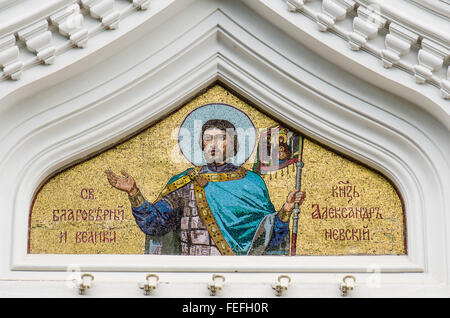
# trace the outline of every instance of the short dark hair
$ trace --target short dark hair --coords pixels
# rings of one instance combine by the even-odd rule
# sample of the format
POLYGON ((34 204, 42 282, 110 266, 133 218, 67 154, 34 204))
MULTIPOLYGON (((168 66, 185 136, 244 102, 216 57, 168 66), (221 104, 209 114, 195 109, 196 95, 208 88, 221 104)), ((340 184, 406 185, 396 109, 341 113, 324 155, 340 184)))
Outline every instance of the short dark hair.
POLYGON ((209 120, 203 124, 202 128, 201 137, 200 141, 201 149, 204 150, 203 141, 204 132, 208 129, 216 128, 217 129, 224 131, 228 134, 232 134, 229 136, 233 138, 234 148, 234 157, 237 153, 238 151, 238 137, 237 135, 235 126, 230 122, 226 120, 218 119, 211 119, 213 120, 209 120))

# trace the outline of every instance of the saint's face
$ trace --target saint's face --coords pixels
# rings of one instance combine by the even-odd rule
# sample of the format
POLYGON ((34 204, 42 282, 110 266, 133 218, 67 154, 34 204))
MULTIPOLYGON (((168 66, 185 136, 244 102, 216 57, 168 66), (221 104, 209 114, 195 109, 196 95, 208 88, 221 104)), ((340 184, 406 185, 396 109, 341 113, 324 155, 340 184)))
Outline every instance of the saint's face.
POLYGON ((223 130, 216 128, 209 128, 211 129, 206 129, 203 135, 203 140, 202 138, 204 156, 207 163, 212 163, 219 164, 224 163, 234 155, 234 151, 233 138, 223 130))

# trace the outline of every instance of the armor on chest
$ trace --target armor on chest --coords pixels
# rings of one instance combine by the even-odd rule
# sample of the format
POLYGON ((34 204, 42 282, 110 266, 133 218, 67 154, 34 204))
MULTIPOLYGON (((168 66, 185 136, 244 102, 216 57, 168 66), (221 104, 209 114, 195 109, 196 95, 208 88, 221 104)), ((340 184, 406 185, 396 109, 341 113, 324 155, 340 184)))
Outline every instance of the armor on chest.
POLYGON ((180 236, 182 251, 182 255, 221 255, 214 242, 211 238, 204 222, 198 212, 197 202, 196 202, 194 189, 194 185, 192 182, 167 196, 170 201, 180 203, 181 198, 184 201, 182 205, 180 228, 181 227, 180 236))

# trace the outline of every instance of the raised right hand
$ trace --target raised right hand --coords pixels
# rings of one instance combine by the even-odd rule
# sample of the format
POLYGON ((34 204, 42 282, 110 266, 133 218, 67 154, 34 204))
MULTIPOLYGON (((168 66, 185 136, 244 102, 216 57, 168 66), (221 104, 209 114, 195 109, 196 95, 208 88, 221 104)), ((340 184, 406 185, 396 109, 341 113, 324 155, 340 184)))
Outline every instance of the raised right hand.
POLYGON ((123 176, 124 177, 117 175, 110 170, 106 170, 105 172, 107 176, 109 183, 114 187, 119 190, 126 192, 131 196, 137 193, 138 189, 135 180, 128 173, 123 170, 121 172, 123 176))

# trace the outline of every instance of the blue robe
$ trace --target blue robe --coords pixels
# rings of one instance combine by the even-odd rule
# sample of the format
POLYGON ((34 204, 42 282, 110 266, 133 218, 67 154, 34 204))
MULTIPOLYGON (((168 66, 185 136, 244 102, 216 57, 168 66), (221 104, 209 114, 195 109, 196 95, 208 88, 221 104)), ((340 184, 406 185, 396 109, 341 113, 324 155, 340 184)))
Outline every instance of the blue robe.
MULTIPOLYGON (((289 222, 283 222, 278 218, 278 214, 270 200, 267 188, 262 178, 255 173, 248 171, 243 179, 217 182, 209 182, 204 188, 207 201, 211 211, 222 234, 236 255, 287 254, 287 242, 289 230, 289 222)), ((153 236, 162 236, 178 228, 182 216, 163 198, 154 204, 145 201, 140 207, 132 207, 133 214, 139 227, 147 234, 153 236)), ((168 185, 186 175, 192 168, 169 179, 168 185)), ((206 166, 199 173, 205 172, 212 173, 206 166)))

